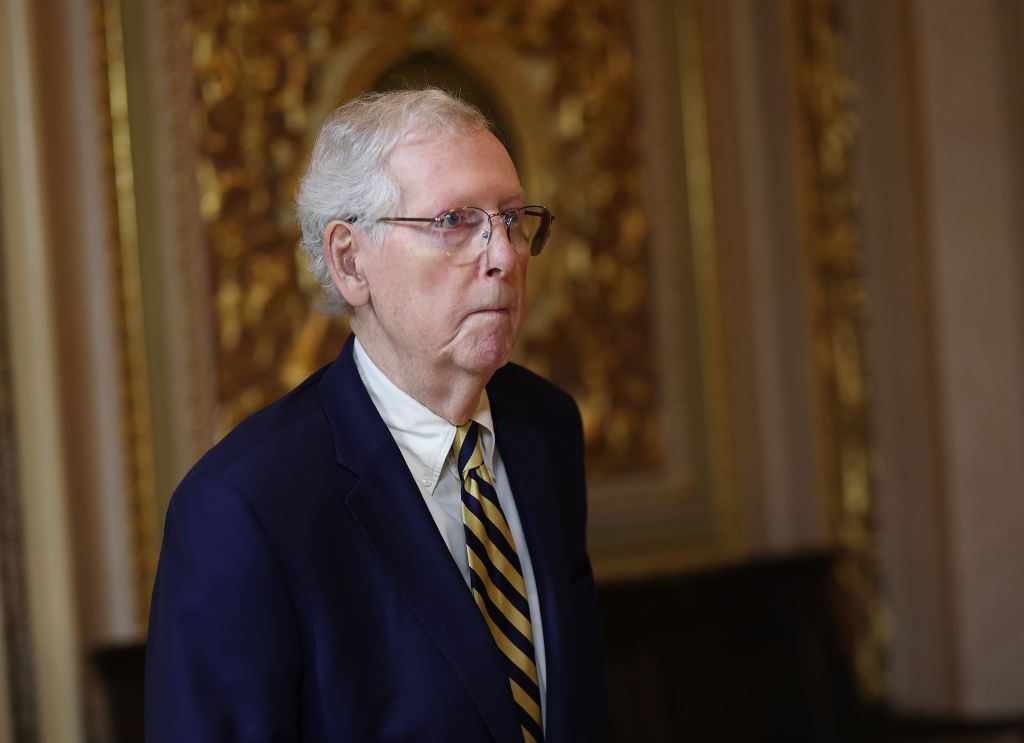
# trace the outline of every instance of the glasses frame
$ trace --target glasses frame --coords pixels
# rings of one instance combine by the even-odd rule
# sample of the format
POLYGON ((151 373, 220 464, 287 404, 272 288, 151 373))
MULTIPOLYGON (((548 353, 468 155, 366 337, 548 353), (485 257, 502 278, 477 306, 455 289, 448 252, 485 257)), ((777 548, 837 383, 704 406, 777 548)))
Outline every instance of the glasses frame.
POLYGON ((506 235, 511 245, 511 225, 509 221, 509 215, 517 212, 521 214, 531 210, 538 210, 544 212, 548 216, 547 229, 540 232, 531 239, 528 247, 530 256, 536 256, 540 254, 549 242, 553 224, 556 218, 554 214, 546 207, 539 205, 529 205, 490 213, 482 208, 467 205, 446 210, 438 216, 430 218, 422 217, 380 217, 377 222, 431 223, 440 225, 448 215, 465 209, 473 209, 482 213, 487 217, 488 225, 482 236, 484 240, 485 247, 489 245, 493 231, 491 227, 494 217, 501 217, 506 230, 506 235))

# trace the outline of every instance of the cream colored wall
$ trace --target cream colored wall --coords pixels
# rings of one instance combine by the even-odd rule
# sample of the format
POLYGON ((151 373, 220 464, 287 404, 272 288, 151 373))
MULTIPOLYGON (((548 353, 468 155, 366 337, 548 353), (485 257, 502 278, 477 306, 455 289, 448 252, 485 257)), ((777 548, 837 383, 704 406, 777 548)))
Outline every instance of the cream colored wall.
POLYGON ((953 624, 952 599, 947 588, 947 518, 943 490, 941 417, 935 371, 932 296, 920 180, 919 119, 912 80, 909 15, 893 5, 888 13, 877 3, 856 5, 851 15, 853 59, 860 88, 862 125, 859 163, 862 200, 862 226, 869 303, 873 309, 868 336, 873 383, 872 414, 876 457, 875 482, 886 600, 894 617, 889 663, 891 689, 897 704, 925 710, 951 709, 956 695, 956 668, 952 650, 953 624))
POLYGON ((84 649, 93 649, 98 643, 122 641, 136 637, 125 481, 127 470, 123 448, 123 392, 119 378, 118 326, 111 277, 118 263, 108 246, 112 224, 105 185, 106 169, 100 113, 103 102, 94 73, 99 35, 83 31, 94 27, 89 4, 74 0, 34 0, 38 44, 48 52, 38 58, 40 122, 38 132, 45 146, 40 175, 47 198, 45 218, 52 227, 47 246, 52 256, 51 270, 56 291, 53 308, 61 351, 57 359, 62 408, 62 439, 74 495, 68 504, 74 526, 72 545, 80 638, 84 649))
MULTIPOLYGON (((1016 638, 1024 621, 1024 600, 1015 589, 1024 572, 1024 315, 1024 203, 1023 10, 1014 0, 911 0, 895 2, 846 2, 860 121, 858 163, 869 316, 867 329, 882 582, 892 622, 888 662, 892 702, 901 709, 955 716, 990 717, 1024 711, 1024 645, 1016 638)), ((727 236, 742 255, 734 270, 746 272, 746 296, 732 300, 732 318, 748 340, 749 427, 740 464, 761 477, 745 487, 751 553, 784 552, 827 543, 820 481, 813 454, 816 443, 801 224, 801 177, 794 148, 799 135, 788 14, 794 4, 732 0, 701 4, 719 65, 709 96, 727 116, 718 128, 717 178, 731 184, 718 208, 728 212, 727 236)))
POLYGON ((41 175, 43 145, 39 136, 39 94, 31 2, 12 0, 0 5, 0 157, 3 183, 5 290, 10 310, 10 351, 13 393, 16 409, 16 433, 24 531, 25 559, 37 689, 45 691, 38 695, 40 735, 42 743, 71 743, 82 739, 77 635, 68 523, 68 484, 63 458, 56 336, 50 243, 54 225, 47 218, 47 203, 41 175))
MULTIPOLYGON (((10 690, 6 671, 0 674, 0 743, 13 743, 12 721, 9 702, 10 698, 10 690)), ((5 642, 0 642, 0 669, 7 669, 7 651, 5 642)), ((0 613, 0 637, 5 637, 3 617, 0 613)), ((0 606, 4 598, 2 590, 0 590, 0 606)))
POLYGON ((809 285, 803 222, 802 184, 797 148, 799 138, 798 89, 794 75, 792 27, 783 4, 741 0, 699 2, 704 42, 717 230, 726 318, 736 474, 748 553, 753 557, 790 553, 828 545, 820 465, 815 453, 814 376, 810 346, 809 285))
MULTIPOLYGON (((678 283, 694 278, 685 270, 664 270, 676 261, 693 260, 694 246, 687 242, 684 218, 698 219, 670 201, 664 184, 686 175, 687 139, 678 115, 679 98, 695 94, 685 78, 673 82, 683 90, 665 86, 675 75, 677 60, 692 55, 701 60, 706 99, 714 226, 715 291, 721 296, 720 314, 730 447, 730 474, 736 495, 742 557, 751 559, 824 547, 828 542, 819 466, 814 449, 814 375, 810 348, 805 247, 803 243, 802 184, 797 155, 798 117, 789 22, 781 4, 734 0, 693 3, 700 21, 701 50, 681 48, 691 39, 677 33, 673 50, 663 30, 677 20, 677 3, 658 0, 633 3, 633 32, 637 40, 636 68, 645 92, 639 95, 643 143, 651 158, 646 206, 652 225, 652 245, 661 269, 650 290, 653 296, 686 292, 678 283)), ((684 349, 658 348, 667 361, 666 378, 688 369, 684 349)), ((670 324, 692 344, 694 331, 661 305, 657 322, 670 324)))
POLYGON ((1024 709, 1024 645, 1018 639, 1024 620, 1024 598, 1018 590, 1024 572, 1024 330, 1020 158, 1024 142, 1019 109, 1024 72, 1013 52, 1020 35, 1019 7, 1000 0, 913 0, 909 2, 851 4, 863 113, 862 194, 870 289, 875 318, 872 331, 882 566, 893 617, 891 660, 893 701, 904 708, 974 716, 1019 715, 1024 709))
POLYGON ((730 88, 714 93, 734 96, 735 141, 722 143, 721 175, 735 174, 737 192, 719 205, 726 219, 744 224, 740 249, 746 254, 748 272, 746 305, 736 305, 745 312, 750 358, 746 382, 753 390, 755 433, 750 442, 762 477, 759 488, 761 522, 752 531, 754 552, 781 553, 824 546, 827 539, 819 472, 815 459, 813 404, 814 377, 811 365, 808 281, 801 218, 801 177, 797 157, 797 86, 789 56, 793 41, 782 4, 732 0, 726 3, 706 3, 709 14, 717 13, 729 36, 731 79, 721 81, 730 88))
POLYGON ((1015 589, 1024 577, 1024 372, 1024 302, 1020 248, 1024 240, 1016 221, 1021 196, 1013 190, 1016 166, 1008 155, 1024 133, 1010 128, 1009 102, 1013 87, 1024 84, 1018 71, 1010 78, 1001 58, 1001 2, 915 1, 912 19, 918 30, 918 66, 924 128, 922 140, 930 245, 940 379, 940 403, 946 416, 944 473, 949 510, 950 590, 956 598, 954 619, 960 670, 960 704, 968 711, 986 715, 1024 711, 1024 644, 1019 641, 1024 622, 1024 594, 1015 589))

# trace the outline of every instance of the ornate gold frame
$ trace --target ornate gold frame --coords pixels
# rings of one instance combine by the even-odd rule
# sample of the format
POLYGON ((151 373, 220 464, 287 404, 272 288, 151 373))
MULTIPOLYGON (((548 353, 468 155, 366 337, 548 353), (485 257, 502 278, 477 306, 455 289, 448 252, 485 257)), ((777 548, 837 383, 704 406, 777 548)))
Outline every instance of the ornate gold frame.
POLYGON ((886 618, 880 586, 867 398, 869 383, 865 359, 865 294, 853 156, 857 142, 856 89, 848 71, 845 0, 790 0, 790 17, 796 41, 795 57, 802 118, 801 148, 804 182, 806 240, 811 277, 812 352, 816 367, 819 450, 816 454, 824 466, 824 493, 830 537, 840 552, 835 576, 839 587, 840 611, 863 694, 881 699, 887 687, 885 660, 886 618))

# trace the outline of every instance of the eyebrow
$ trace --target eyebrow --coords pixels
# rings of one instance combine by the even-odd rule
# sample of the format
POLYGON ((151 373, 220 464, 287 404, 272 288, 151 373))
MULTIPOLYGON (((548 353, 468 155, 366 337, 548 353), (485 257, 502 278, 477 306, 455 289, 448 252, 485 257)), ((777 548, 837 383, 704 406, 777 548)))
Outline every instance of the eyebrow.
MULTIPOLYGON (((444 204, 436 208, 434 216, 440 215, 449 210, 468 206, 472 207, 485 208, 479 203, 480 199, 458 197, 444 201, 444 204)), ((506 195, 497 201, 499 211, 514 208, 519 208, 528 204, 524 192, 520 190, 513 195, 506 195)), ((430 203, 435 204, 440 202, 440 200, 434 201, 430 203)))

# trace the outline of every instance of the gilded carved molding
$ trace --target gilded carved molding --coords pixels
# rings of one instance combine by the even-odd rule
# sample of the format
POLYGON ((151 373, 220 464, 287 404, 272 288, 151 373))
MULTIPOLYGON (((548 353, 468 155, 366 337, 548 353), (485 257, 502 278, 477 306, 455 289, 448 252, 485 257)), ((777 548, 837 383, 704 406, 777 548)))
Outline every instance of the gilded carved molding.
POLYGON ((533 1, 484 7, 469 0, 434 2, 314 2, 255 6, 235 0, 192 3, 190 30, 196 79, 195 125, 199 140, 198 182, 215 295, 217 380, 221 434, 255 409, 273 400, 335 355, 346 332, 344 323, 312 313, 305 269, 293 248, 298 240, 291 205, 311 139, 326 113, 352 95, 381 83, 381 76, 411 57, 428 54, 479 82, 493 96, 497 117, 508 131, 530 199, 551 205, 559 220, 551 250, 531 265, 530 312, 517 353, 518 359, 570 390, 580 403, 587 432, 589 461, 599 474, 643 471, 658 465, 666 455, 658 431, 657 385, 648 293, 648 222, 642 204, 635 112, 636 87, 623 4, 613 0, 533 1))
POLYGON ((115 301, 112 309, 112 323, 119 337, 115 365, 122 409, 121 429, 122 449, 126 470, 126 494, 136 621, 141 632, 147 624, 149 599, 159 548, 159 541, 147 349, 142 297, 143 287, 139 264, 139 246, 135 207, 135 189, 120 0, 92 0, 93 33, 92 44, 98 98, 97 109, 101 132, 100 148, 107 163, 105 170, 108 229, 108 263, 115 301))
POLYGON ((797 63, 803 131, 802 147, 811 281, 812 350, 817 376, 820 445, 819 456, 824 465, 827 515, 831 536, 840 551, 836 577, 840 590, 840 616, 844 622, 862 692, 877 699, 885 693, 885 613, 879 586, 878 551, 872 478, 872 454, 868 420, 869 382, 864 353, 865 293, 857 209, 858 197, 853 169, 858 132, 856 109, 857 93, 847 68, 848 47, 844 25, 845 0, 795 0, 797 63))

